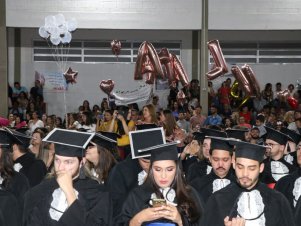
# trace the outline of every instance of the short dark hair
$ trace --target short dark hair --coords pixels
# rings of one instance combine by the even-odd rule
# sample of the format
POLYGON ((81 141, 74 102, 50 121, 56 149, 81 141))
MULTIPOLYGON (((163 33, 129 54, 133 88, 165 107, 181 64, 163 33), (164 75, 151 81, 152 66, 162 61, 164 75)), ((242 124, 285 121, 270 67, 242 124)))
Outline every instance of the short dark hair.
POLYGON ((256 120, 260 120, 258 121, 263 122, 265 121, 265 119, 264 115, 260 114, 256 116, 256 120))

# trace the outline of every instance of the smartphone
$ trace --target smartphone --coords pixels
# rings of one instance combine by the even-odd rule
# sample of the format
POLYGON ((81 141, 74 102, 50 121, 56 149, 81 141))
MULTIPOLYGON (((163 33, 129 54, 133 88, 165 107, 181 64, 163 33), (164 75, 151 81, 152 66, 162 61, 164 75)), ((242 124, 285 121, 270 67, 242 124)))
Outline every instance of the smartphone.
POLYGON ((98 119, 102 120, 104 117, 104 115, 103 114, 99 114, 98 117, 98 119))
POLYGON ((166 200, 164 199, 152 199, 153 208, 154 207, 160 207, 164 205, 166 205, 166 200))

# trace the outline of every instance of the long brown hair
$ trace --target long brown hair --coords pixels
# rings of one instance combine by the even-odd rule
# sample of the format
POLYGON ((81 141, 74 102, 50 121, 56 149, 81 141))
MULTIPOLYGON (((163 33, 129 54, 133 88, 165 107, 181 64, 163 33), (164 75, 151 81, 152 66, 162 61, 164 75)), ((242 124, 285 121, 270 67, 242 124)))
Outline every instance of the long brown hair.
MULTIPOLYGON (((198 209, 199 206, 193 198, 188 194, 191 194, 191 190, 190 186, 186 184, 183 174, 180 168, 179 161, 175 161, 176 165, 176 174, 173 182, 172 183, 170 187, 174 189, 176 193, 177 203, 177 208, 179 212, 187 217, 192 223, 197 221, 200 218, 201 214, 199 207, 198 209)), ((154 177, 152 168, 153 162, 151 162, 148 175, 146 179, 146 183, 150 184, 154 190, 157 197, 163 198, 163 196, 159 189, 161 188, 156 184, 154 177)))
MULTIPOLYGON (((158 124, 158 122, 155 108, 153 104, 148 104, 144 106, 143 109, 146 108, 147 108, 151 117, 151 123, 158 124)), ((145 120, 144 118, 143 120, 145 120)))
POLYGON ((96 145, 98 154, 99 154, 99 158, 97 166, 92 166, 94 165, 90 162, 88 160, 86 164, 90 171, 93 167, 98 177, 95 179, 97 179, 99 183, 106 182, 106 181, 108 178, 110 170, 112 169, 117 162, 113 155, 112 155, 110 151, 105 148, 98 145, 96 145))
POLYGON ((9 186, 11 180, 14 175, 13 162, 11 151, 11 148, 5 147, 1 147, 1 151, 0 164, 0 170, 1 176, 4 180, 4 182, 2 185, 4 189, 7 189, 9 186))
POLYGON ((178 128, 175 118, 170 110, 167 109, 162 111, 162 115, 163 113, 165 117, 165 122, 163 124, 163 128, 164 128, 166 132, 166 136, 171 136, 173 134, 174 130, 174 129, 178 128))

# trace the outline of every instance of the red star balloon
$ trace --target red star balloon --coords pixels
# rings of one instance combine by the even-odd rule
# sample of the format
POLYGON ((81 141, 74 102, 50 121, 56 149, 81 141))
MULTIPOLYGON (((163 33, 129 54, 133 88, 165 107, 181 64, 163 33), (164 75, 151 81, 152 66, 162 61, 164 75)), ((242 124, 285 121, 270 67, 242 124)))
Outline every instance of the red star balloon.
POLYGON ((76 79, 78 75, 78 71, 73 71, 73 70, 70 66, 67 71, 63 74, 66 80, 67 85, 68 84, 70 83, 72 84, 77 82, 76 79))

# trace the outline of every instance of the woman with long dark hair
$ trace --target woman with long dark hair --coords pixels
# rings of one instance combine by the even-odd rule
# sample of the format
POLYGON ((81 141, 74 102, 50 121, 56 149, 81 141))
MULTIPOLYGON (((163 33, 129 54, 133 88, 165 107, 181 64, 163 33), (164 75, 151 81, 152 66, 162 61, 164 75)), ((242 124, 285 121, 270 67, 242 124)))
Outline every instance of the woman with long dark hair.
POLYGON ((86 150, 86 154, 85 156, 87 160, 86 165, 86 166, 91 173, 94 178, 100 183, 102 183, 106 184, 106 182, 108 178, 110 170, 113 168, 117 161, 111 153, 112 149, 116 146, 116 141, 110 139, 98 133, 94 136, 94 137, 90 143, 90 144, 86 150))
POLYGON ((154 146, 151 154, 150 169, 146 180, 144 184, 133 189, 129 194, 123 206, 121 213, 116 219, 115 225, 130 225, 128 226, 152 225, 152 223, 165 223, 168 225, 201 225, 202 205, 195 190, 185 183, 178 159, 178 152, 175 144, 166 144, 164 145, 154 146))
MULTIPOLYGON (((27 179, 23 174, 19 173, 14 170, 14 165, 12 155, 11 139, 15 138, 11 135, 10 135, 8 131, 0 129, 0 188, 13 194, 18 202, 19 209, 19 213, 22 214, 23 202, 26 191, 30 188, 29 183, 27 179)), ((21 215, 15 217, 20 217, 19 222, 21 223, 21 215)))

